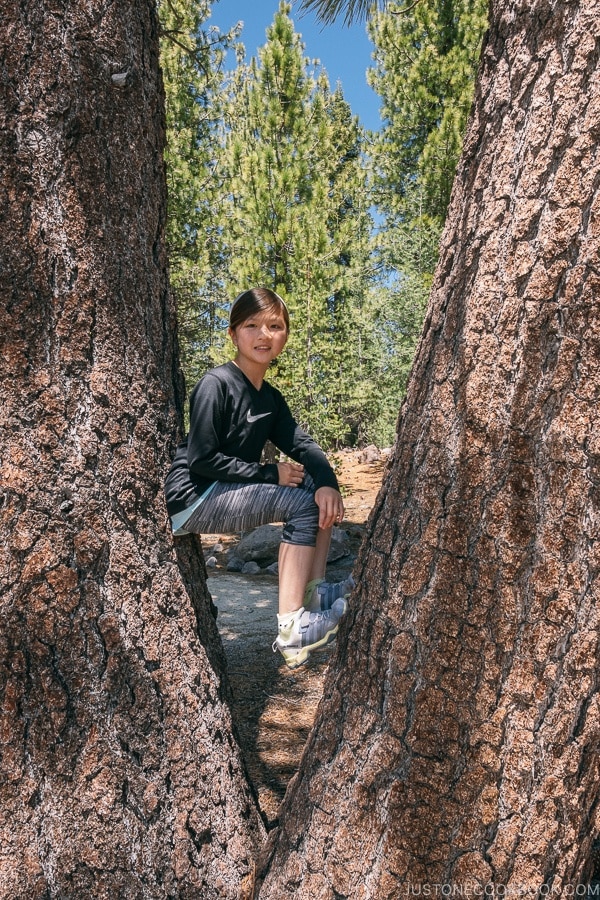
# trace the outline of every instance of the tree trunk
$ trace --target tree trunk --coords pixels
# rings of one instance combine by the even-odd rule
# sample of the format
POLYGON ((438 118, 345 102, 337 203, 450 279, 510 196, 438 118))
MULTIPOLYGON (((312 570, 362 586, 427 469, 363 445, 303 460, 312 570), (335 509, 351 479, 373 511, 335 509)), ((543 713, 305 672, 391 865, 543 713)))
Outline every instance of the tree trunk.
POLYGON ((152 0, 28 3, 0 0, 2 83, 1 205, 2 305, 0 317, 2 383, 0 673, 0 897, 5 898, 236 898, 264 833, 232 733, 222 652, 201 562, 192 537, 181 542, 178 560, 168 531, 161 487, 179 423, 182 394, 174 338, 174 316, 168 293, 164 241, 163 115, 155 12, 152 0))
POLYGON ((340 636, 334 666, 298 775, 285 798, 260 898, 398 898, 404 895, 482 896, 482 891, 579 894, 593 867, 593 843, 598 833, 598 656, 600 435, 597 426, 600 385, 600 80, 599 76, 600 14, 599 0, 493 0, 474 108, 456 182, 426 323, 400 420, 396 447, 357 567, 358 586, 340 636))

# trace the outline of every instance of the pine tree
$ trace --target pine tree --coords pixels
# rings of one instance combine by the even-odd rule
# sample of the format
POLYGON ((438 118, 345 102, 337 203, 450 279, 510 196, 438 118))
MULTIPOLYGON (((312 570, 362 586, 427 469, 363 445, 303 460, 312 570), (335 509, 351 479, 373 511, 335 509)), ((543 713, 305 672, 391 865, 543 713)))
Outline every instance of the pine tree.
POLYGON ((179 431, 182 395, 165 249, 164 112, 155 0, 102 3, 61 1, 24 4, 0 0, 0 60, 4 81, 0 109, 2 190, 0 342, 0 732, 0 897, 5 898, 194 898, 230 900, 238 899, 266 835, 232 730, 225 662, 199 548, 191 536, 174 543, 167 530, 162 484, 179 431))
POLYGON ((490 33, 446 225, 427 319, 399 424, 396 446, 354 571, 358 584, 341 627, 319 711, 298 772, 279 811, 279 827, 270 840, 259 898, 364 897, 392 900, 405 896, 591 896, 598 887, 598 654, 598 462, 597 411, 600 398, 599 230, 594 224, 598 207, 600 102, 598 0, 563 3, 544 0, 492 0, 490 33))
POLYGON ((223 36, 213 25, 209 30, 204 26, 210 14, 209 0, 161 0, 159 7, 161 23, 161 64, 165 84, 167 133, 166 159, 169 203, 167 229, 171 285, 177 301, 182 360, 188 382, 192 383, 209 367, 215 336, 224 327, 220 311, 223 301, 224 247, 219 217, 221 185, 219 174, 217 131, 221 113, 219 101, 224 55, 237 33, 237 28, 223 36))
POLYGON ((380 406, 376 418, 380 441, 394 432, 397 398, 404 393, 421 327, 437 258, 437 248, 443 226, 470 106, 480 45, 487 18, 487 0, 422 0, 414 4, 390 3, 385 11, 374 14, 368 27, 375 46, 376 67, 370 71, 370 82, 382 99, 383 128, 372 136, 373 196, 383 221, 374 241, 382 282, 375 315, 380 323, 383 351, 380 363, 380 406))
POLYGON ((472 98, 481 41, 487 22, 487 0, 423 0, 408 7, 403 3, 390 3, 387 11, 375 14, 368 28, 376 47, 374 58, 377 64, 370 72, 370 82, 382 99, 382 117, 385 124, 376 141, 377 181, 384 207, 393 213, 404 213, 404 200, 412 194, 416 182, 419 186, 423 214, 441 226, 444 221, 472 98))
POLYGON ((361 131, 339 90, 332 94, 324 71, 309 71, 300 35, 295 32, 288 3, 282 3, 267 34, 267 42, 248 66, 240 66, 232 79, 225 129, 226 182, 230 191, 227 237, 230 244, 231 293, 259 283, 271 286, 282 295, 290 307, 292 328, 287 349, 270 377, 293 400, 294 412, 326 446, 342 439, 347 431, 340 391, 355 376, 349 364, 352 354, 345 337, 352 331, 353 304, 356 293, 362 291, 368 267, 367 237, 369 230, 365 179, 361 156, 361 131))

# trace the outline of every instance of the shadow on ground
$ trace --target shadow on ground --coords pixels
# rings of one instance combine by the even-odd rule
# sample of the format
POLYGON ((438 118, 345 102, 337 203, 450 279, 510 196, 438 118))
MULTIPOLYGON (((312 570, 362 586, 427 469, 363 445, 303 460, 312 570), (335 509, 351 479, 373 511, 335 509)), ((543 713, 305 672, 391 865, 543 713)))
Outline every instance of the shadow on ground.
POLYGON ((277 581, 271 577, 248 577, 238 574, 220 574, 208 579, 208 587, 218 611, 217 621, 226 656, 233 698, 233 715, 249 775, 256 791, 261 810, 269 827, 276 825, 278 809, 289 781, 297 771, 303 748, 311 728, 322 692, 325 673, 331 653, 331 648, 310 657, 305 665, 294 671, 288 669, 279 653, 272 650, 272 643, 276 635, 277 581))
MULTIPOLYGON (((226 544, 221 553, 216 553, 217 566, 209 572, 208 587, 218 611, 217 623, 226 655, 233 698, 232 713, 249 776, 257 793, 259 805, 268 826, 273 827, 277 821, 278 809, 288 784, 297 771, 302 753, 316 714, 334 645, 310 657, 306 664, 294 671, 288 670, 279 653, 273 653, 271 646, 277 634, 277 579, 272 576, 246 576, 226 571, 227 547, 239 539, 218 535, 203 536, 205 555, 212 555, 214 542, 226 544)), ((368 460, 361 451, 340 451, 334 460, 344 499, 346 514, 343 527, 350 537, 350 555, 327 567, 327 581, 340 581, 349 575, 365 531, 366 522, 382 480, 385 458, 379 454, 368 460)))

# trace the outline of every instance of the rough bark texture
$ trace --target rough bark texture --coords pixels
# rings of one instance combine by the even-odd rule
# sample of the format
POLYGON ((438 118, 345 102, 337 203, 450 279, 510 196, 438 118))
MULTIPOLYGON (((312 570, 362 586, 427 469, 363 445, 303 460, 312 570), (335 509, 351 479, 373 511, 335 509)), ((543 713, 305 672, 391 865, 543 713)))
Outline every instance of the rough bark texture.
POLYGON ((596 1, 494 0, 472 118, 455 187, 424 333, 399 422, 398 440, 357 566, 358 585, 340 638, 335 664, 297 778, 288 791, 271 845, 259 898, 396 898, 425 889, 433 896, 472 895, 493 883, 508 892, 564 891, 568 896, 591 874, 599 789, 598 649, 600 433, 597 426, 600 389, 600 70, 600 4, 596 1))
POLYGON ((165 206, 162 102, 153 0, 57 0, 41 3, 0 0, 2 117, 0 362, 2 377, 0 676, 0 897, 5 898, 237 898, 263 831, 233 737, 222 672, 223 660, 201 562, 190 537, 176 559, 167 529, 161 488, 178 422, 178 400, 168 384, 178 381, 172 310, 168 294, 163 234, 165 206))

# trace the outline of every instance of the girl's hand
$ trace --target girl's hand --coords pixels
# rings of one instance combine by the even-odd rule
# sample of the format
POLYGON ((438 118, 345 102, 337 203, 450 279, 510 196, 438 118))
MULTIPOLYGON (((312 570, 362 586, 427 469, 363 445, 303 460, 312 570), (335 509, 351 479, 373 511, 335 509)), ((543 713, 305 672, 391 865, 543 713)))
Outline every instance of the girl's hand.
POLYGON ((341 495, 338 491, 330 487, 321 487, 315 493, 315 501, 319 509, 319 527, 324 529, 340 523, 343 519, 344 515, 344 507, 341 495))
POLYGON ((304 466, 291 462, 282 462, 277 464, 278 472, 278 481, 279 485, 284 486, 296 487, 300 485, 304 478, 304 466))

